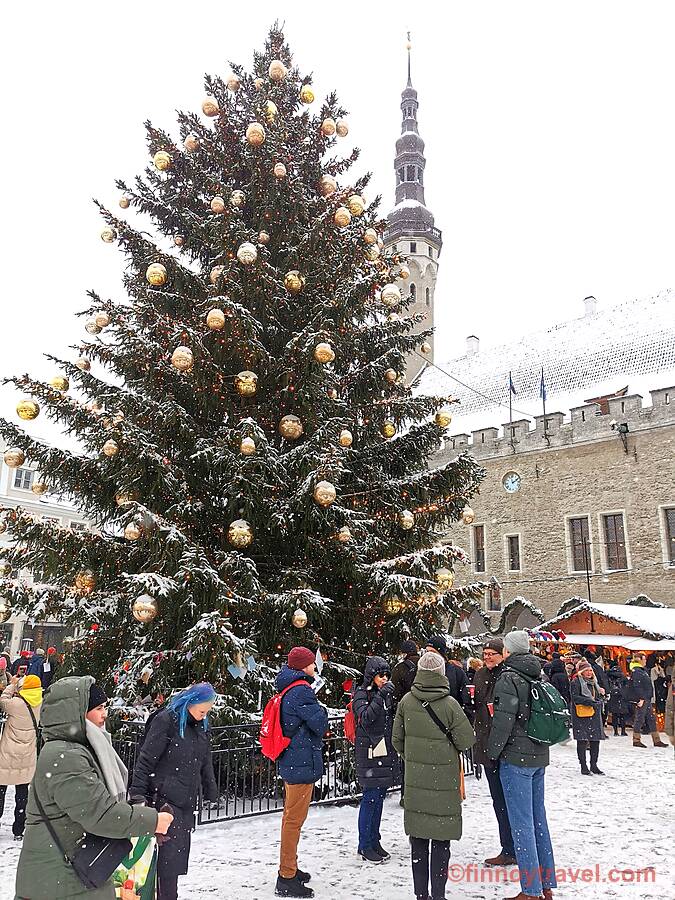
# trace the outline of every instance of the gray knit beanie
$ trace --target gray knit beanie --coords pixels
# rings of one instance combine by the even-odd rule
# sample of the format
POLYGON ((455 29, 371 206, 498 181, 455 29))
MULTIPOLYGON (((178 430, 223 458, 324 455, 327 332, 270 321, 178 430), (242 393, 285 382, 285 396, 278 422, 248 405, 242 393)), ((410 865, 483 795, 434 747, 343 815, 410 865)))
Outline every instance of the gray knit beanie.
POLYGON ((530 641, 529 636, 526 631, 522 630, 508 632, 504 637, 504 647, 510 654, 517 653, 527 653, 530 649, 530 641))
POLYGON ((418 664, 418 669, 431 671, 434 672, 444 672, 445 668, 445 663, 443 658, 438 653, 432 652, 425 652, 420 658, 418 664))

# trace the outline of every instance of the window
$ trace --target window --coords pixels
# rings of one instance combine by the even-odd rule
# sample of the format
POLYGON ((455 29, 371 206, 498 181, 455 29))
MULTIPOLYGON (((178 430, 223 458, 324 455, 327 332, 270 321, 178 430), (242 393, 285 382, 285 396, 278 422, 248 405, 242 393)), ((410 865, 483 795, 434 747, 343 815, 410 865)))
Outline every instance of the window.
POLYGON ((415 173, 415 166, 410 165, 406 167, 406 181, 411 182, 415 181, 416 176, 415 173))
POLYGON ((569 537, 571 549, 571 556, 573 571, 584 571, 591 570, 590 542, 589 541, 589 522, 587 517, 569 518, 569 537))
POLYGON ((520 554, 520 539, 519 535, 508 535, 507 541, 508 567, 510 571, 520 571, 521 567, 520 554))
POLYGON ((417 253, 417 246, 416 242, 410 242, 410 253, 417 253))
POLYGON ((416 285, 413 283, 411 283, 410 288, 410 297, 413 301, 413 303, 416 299, 416 285))
POLYGON ((426 305, 430 307, 430 288, 427 287, 425 291, 425 295, 426 305))
POLYGON ((433 247, 429 246, 428 247, 428 253, 429 257, 433 259, 434 254, 433 251, 433 247))
POLYGON ((78 521, 71 521, 69 526, 71 530, 81 532, 88 530, 87 523, 78 521))
POLYGON ((474 551, 474 572, 486 572, 485 547, 484 525, 473 525, 474 551))
POLYGON ((671 565, 675 565, 675 508, 667 508, 663 510, 665 528, 666 550, 666 556, 667 562, 671 565))
POLYGON ((24 468, 18 468, 15 473, 14 483, 14 487, 24 490, 30 490, 32 486, 35 474, 33 470, 24 468))
POLYGON ((606 561, 607 568, 613 570, 628 569, 624 526, 623 513, 603 515, 604 534, 606 561))

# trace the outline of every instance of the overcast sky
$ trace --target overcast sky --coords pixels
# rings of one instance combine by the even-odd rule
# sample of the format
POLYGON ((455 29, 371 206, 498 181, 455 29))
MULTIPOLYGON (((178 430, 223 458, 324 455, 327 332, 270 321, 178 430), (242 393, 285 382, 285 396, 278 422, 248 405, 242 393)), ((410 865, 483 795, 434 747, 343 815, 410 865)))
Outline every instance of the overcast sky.
MULTIPOLYGON (((313 73, 320 96, 335 88, 350 114, 350 141, 363 148, 359 168, 374 170, 374 190, 384 195, 383 213, 393 205, 393 153, 400 126, 400 93, 405 84, 405 31, 413 36, 413 83, 420 94, 419 126, 427 148, 426 196, 444 238, 436 300, 439 360, 462 354, 467 333, 479 334, 483 347, 582 314, 582 298, 591 292, 605 306, 675 285, 675 167, 673 121, 675 3, 670 1, 574 0, 556 4, 539 0, 426 3, 366 3, 347 0, 327 7, 318 2, 236 3, 118 0, 114 3, 44 1, 10 5, 2 16, 6 40, 0 63, 3 89, 2 344, 0 376, 29 370, 40 377, 52 374, 41 353, 67 354, 66 346, 83 335, 82 320, 72 318, 90 287, 115 296, 123 257, 99 239, 101 224, 90 201, 93 195, 116 207, 115 176, 130 180, 147 164, 142 123, 146 117, 176 133, 174 109, 200 109, 203 72, 227 73, 229 59, 249 66, 275 16, 281 19, 301 70, 313 73)), ((6 388, 0 395, 0 412, 11 413, 17 396, 6 388)))

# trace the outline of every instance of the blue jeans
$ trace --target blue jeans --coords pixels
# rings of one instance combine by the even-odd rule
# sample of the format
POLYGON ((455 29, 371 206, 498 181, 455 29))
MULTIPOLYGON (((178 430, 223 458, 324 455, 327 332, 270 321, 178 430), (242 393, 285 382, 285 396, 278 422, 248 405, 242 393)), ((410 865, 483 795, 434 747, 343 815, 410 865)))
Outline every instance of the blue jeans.
POLYGON ((539 896, 544 888, 556 888, 555 864, 544 804, 544 791, 545 769, 523 767, 500 761, 499 771, 507 807, 509 820, 514 840, 515 853, 520 874, 521 891, 528 895, 539 896))
POLYGON ((379 829, 382 815, 384 799, 387 789, 382 787, 364 789, 360 804, 358 824, 359 834, 358 850, 376 849, 381 838, 379 829))

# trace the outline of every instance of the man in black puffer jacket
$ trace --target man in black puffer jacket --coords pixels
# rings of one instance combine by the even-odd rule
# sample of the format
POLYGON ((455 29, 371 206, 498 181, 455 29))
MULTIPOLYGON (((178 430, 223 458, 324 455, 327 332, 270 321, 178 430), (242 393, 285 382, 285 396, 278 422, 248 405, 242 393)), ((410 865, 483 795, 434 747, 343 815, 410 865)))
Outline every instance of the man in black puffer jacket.
POLYGON ((635 654, 630 664, 631 676, 627 691, 627 699, 635 705, 633 732, 633 746, 643 748, 647 747, 641 742, 641 734, 644 727, 650 733, 655 747, 667 747, 667 743, 661 742, 652 708, 653 692, 653 685, 649 675, 644 668, 646 664, 646 657, 641 654, 635 654))

